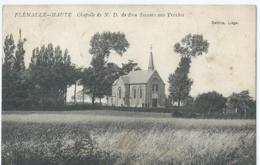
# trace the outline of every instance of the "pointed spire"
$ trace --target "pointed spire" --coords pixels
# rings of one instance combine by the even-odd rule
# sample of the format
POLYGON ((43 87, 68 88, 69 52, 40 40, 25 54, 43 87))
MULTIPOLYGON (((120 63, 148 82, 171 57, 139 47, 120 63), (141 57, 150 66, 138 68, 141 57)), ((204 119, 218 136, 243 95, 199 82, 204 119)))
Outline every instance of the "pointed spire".
POLYGON ((19 41, 21 41, 21 29, 19 29, 19 41))
POLYGON ((154 66, 153 57, 152 50, 152 46, 151 44, 150 51, 150 56, 149 61, 148 70, 154 70, 154 66))

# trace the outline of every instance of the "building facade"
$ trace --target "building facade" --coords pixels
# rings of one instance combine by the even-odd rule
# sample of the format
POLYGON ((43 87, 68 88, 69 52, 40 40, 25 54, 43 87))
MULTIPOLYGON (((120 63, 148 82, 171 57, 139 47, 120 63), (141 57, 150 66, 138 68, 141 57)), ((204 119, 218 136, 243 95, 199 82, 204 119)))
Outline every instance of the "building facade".
POLYGON ((126 75, 120 77, 113 83, 112 90, 112 95, 108 99, 108 105, 114 106, 137 107, 165 107, 165 85, 159 74, 154 67, 153 55, 151 50, 149 62, 148 70, 133 71, 126 75))

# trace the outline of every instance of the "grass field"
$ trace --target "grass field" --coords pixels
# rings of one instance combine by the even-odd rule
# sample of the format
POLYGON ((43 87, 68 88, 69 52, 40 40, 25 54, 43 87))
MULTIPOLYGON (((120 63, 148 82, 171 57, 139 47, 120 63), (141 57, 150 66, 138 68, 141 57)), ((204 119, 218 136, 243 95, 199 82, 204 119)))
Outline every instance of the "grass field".
POLYGON ((256 164, 256 120, 250 120, 191 119, 172 118, 170 114, 164 113, 149 113, 106 111, 91 111, 55 112, 4 112, 2 116, 2 163, 5 165, 28 165, 32 164, 37 165, 49 164, 66 165, 89 164, 217 164, 221 165, 226 164, 246 164, 244 165, 256 164))

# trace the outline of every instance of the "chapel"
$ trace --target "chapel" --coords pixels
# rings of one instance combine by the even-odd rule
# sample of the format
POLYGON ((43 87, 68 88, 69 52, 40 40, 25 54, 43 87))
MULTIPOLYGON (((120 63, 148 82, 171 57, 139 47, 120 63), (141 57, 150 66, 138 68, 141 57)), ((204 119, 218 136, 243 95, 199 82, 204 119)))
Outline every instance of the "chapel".
POLYGON ((115 80, 112 86, 112 95, 108 99, 108 105, 114 106, 135 107, 146 107, 150 108, 161 107, 165 107, 165 84, 159 74, 155 68, 153 58, 152 48, 151 47, 148 69, 146 70, 131 71, 128 75, 124 75, 115 80))

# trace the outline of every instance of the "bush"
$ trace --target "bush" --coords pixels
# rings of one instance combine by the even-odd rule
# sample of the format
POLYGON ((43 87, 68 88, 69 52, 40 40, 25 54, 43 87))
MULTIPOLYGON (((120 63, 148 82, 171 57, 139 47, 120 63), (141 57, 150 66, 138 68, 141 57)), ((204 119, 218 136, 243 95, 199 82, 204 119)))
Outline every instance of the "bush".
POLYGON ((194 108, 196 112, 206 113, 208 114, 216 112, 221 113, 222 113, 224 106, 225 108, 226 98, 220 94, 216 92, 207 92, 209 93, 199 94, 194 103, 194 108))

